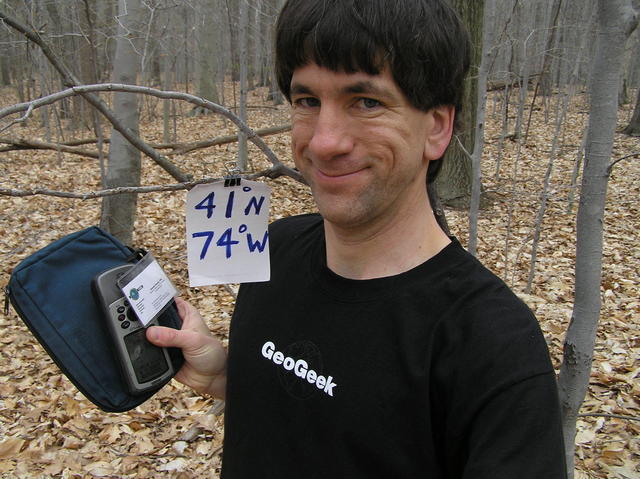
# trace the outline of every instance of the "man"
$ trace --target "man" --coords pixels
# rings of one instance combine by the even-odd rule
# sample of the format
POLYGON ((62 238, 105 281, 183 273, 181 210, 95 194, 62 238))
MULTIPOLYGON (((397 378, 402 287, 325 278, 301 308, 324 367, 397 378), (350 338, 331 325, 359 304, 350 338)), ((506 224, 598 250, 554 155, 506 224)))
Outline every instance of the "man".
POLYGON ((222 478, 309 478, 552 479, 566 477, 554 374, 540 329, 528 309, 495 277, 440 229, 429 203, 424 179, 432 180, 452 134, 468 60, 469 40, 458 18, 443 0, 289 0, 280 15, 276 37, 277 71, 280 87, 292 104, 292 147, 295 163, 311 187, 320 215, 305 215, 276 222, 270 229, 272 278, 269 282, 242 285, 231 326, 228 362, 220 344, 211 337, 195 309, 181 301, 179 305, 184 322, 182 332, 150 327, 148 335, 158 345, 183 347, 187 362, 176 378, 199 391, 227 398, 222 478))

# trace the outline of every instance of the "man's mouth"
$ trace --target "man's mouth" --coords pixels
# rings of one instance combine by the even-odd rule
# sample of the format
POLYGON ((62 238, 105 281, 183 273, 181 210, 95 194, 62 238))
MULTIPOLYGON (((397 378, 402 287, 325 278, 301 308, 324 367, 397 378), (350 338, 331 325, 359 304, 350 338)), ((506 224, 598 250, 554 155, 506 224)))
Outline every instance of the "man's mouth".
POLYGON ((316 170, 320 178, 325 178, 329 180, 334 179, 348 178, 356 175, 366 169, 366 167, 360 168, 351 170, 341 171, 324 171, 320 169, 316 170))

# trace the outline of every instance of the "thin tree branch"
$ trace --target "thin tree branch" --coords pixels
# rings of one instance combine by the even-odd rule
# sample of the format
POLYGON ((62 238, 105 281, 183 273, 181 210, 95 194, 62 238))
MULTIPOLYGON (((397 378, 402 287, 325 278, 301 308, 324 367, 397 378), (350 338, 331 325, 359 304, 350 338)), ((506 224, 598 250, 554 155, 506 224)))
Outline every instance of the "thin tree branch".
MULTIPOLYGON (((27 190, 0 188, 0 196, 26 197, 29 196, 50 196, 64 198, 86 200, 128 193, 146 193, 188 190, 199 184, 206 184, 223 180, 223 178, 215 177, 211 177, 198 180, 166 185, 157 185, 130 187, 120 187, 89 192, 81 193, 51 190, 46 188, 38 188, 27 190)), ((297 170, 294 170, 281 163, 265 170, 247 175, 242 175, 242 178, 252 180, 264 177, 273 179, 283 176, 289 176, 295 180, 306 184, 297 170)))
MULTIPOLYGON (((80 146, 94 144, 100 140, 97 138, 85 138, 83 139, 74 139, 66 141, 59 143, 66 146, 80 146)), ((104 143, 110 143, 110 138, 105 138, 101 141, 104 143)))
MULTIPOLYGON (((191 180, 190 176, 184 173, 166 158, 161 155, 129 129, 123 125, 103 101, 97 96, 87 91, 80 90, 77 92, 106 117, 115 129, 136 148, 152 159, 178 181, 185 182, 191 180)), ((68 87, 75 87, 83 84, 51 49, 36 30, 27 26, 0 10, 0 19, 13 28, 21 33, 34 43, 38 45, 51 64, 62 76, 63 84, 68 87)), ((26 117, 31 111, 27 111, 26 117)), ((38 107, 34 104, 33 108, 38 107)))
MULTIPOLYGON (((157 144, 155 148, 162 149, 172 148, 174 151, 167 154, 168 155, 179 155, 187 153, 194 150, 223 144, 232 143, 238 141, 238 134, 222 136, 207 140, 182 144, 157 144)), ((291 129, 291 124, 265 128, 259 130, 255 130, 255 135, 262 137, 268 136, 285 132, 291 129)))
POLYGON ((0 152, 5 152, 19 150, 31 150, 35 149, 42 150, 51 150, 79 155, 91 158, 98 159, 100 155, 96 152, 82 149, 77 147, 56 143, 45 142, 38 140, 20 139, 0 138, 0 143, 8 145, 0 148, 0 152))
POLYGON ((615 160, 608 166, 607 173, 610 174, 614 166, 619 162, 626 159, 636 157, 640 157, 640 152, 636 152, 622 157, 615 160))
MULTIPOLYGON (((471 154, 465 147, 460 139, 461 138, 457 135, 454 135, 455 139, 465 155, 467 156, 469 160, 472 160, 473 159, 471 154)), ((1 115, 0 117, 1 119, 1 115)))
POLYGON ((30 105, 26 112, 22 117, 12 120, 9 124, 4 127, 0 129, 0 133, 8 129, 14 125, 16 124, 25 122, 29 117, 34 109, 33 105, 30 105))
MULTIPOLYGON (((98 152, 76 148, 79 146, 95 144, 98 140, 94 138, 90 139, 75 140, 61 143, 49 143, 36 140, 4 138, 0 137, 0 142, 8 145, 0 148, 0 152, 5 152, 19 150, 35 149, 42 150, 51 150, 74 154, 91 158, 99 158, 98 152)), ((216 137, 212 139, 186 143, 150 143, 153 148, 160 150, 173 149, 166 156, 182 155, 195 150, 232 143, 237 141, 239 135, 235 134, 216 137)), ((291 130, 291 125, 288 124, 255 130, 256 135, 263 137, 277 134, 291 130)), ((104 138, 101 142, 106 143, 110 142, 109 138, 104 138)))
MULTIPOLYGON (((24 103, 14 105, 0 110, 0 118, 19 112, 44 106, 74 95, 84 95, 90 92, 106 91, 111 92, 126 92, 150 95, 163 99, 170 99, 186 101, 219 114, 231 120, 247 137, 251 141, 263 152, 274 166, 282 164, 273 152, 259 136, 256 132, 243 123, 235 114, 222 106, 200 97, 177 91, 165 91, 143 86, 112 83, 74 86, 62 91, 24 103)), ((299 174, 292 169, 290 176, 304 182, 299 174)), ((189 182, 185 179, 182 183, 189 182)))

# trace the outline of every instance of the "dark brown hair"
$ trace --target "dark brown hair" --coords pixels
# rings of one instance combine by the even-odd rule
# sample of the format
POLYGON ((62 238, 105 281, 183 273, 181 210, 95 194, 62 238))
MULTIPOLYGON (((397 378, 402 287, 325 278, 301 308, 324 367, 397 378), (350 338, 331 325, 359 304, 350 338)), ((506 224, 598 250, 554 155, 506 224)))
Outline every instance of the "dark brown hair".
MULTIPOLYGON (((463 82, 469 66, 470 44, 468 33, 455 11, 443 0, 288 0, 281 12, 276 27, 276 75, 283 94, 290 100, 290 83, 294 70, 311 62, 328 69, 350 73, 359 71, 374 75, 379 73, 388 66, 395 81, 410 103, 422 112, 441 105, 453 105, 459 114, 463 93, 463 82)), ((433 181, 442 162, 431 162, 428 174, 429 182, 433 181)))

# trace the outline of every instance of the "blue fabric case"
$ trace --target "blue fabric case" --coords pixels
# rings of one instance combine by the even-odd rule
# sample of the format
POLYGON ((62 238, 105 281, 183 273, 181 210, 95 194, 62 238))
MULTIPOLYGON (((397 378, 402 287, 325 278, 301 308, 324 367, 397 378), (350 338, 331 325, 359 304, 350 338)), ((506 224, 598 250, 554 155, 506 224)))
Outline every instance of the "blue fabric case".
MULTIPOLYGON (((120 412, 130 410, 147 400, 165 384, 159 385, 158 389, 141 395, 130 395, 111 350, 110 339, 104 323, 103 314, 94 298, 91 287, 92 280, 97 274, 116 266, 135 261, 134 252, 108 233, 94 226, 61 238, 25 259, 14 269, 5 292, 15 310, 61 370, 86 397, 105 412, 120 412)), ((171 306, 160 316, 159 323, 165 326, 180 328, 181 322, 175 308, 171 306)), ((169 349, 175 371, 179 370, 183 360, 180 350, 169 349)))

